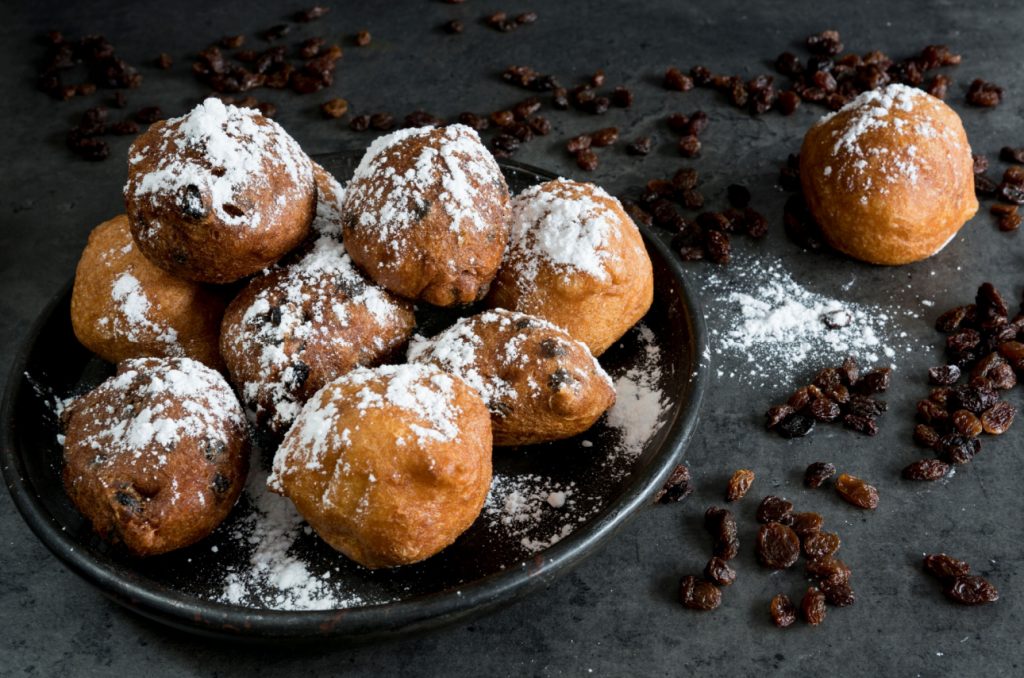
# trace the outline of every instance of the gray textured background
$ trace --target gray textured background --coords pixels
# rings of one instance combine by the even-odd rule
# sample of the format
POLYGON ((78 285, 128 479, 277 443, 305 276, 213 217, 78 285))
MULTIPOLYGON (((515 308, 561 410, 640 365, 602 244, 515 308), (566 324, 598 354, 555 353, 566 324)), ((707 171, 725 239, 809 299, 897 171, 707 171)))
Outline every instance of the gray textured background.
MULTIPOLYGON (((158 627, 120 609, 59 565, 25 527, 6 493, 0 493, 0 674, 105 676, 326 674, 637 675, 1007 675, 1020 674, 1022 603, 1021 423, 948 483, 913 485, 899 481, 898 470, 915 456, 909 441, 913 403, 926 389, 921 371, 941 358, 937 347, 900 360, 881 434, 872 440, 833 428, 791 443, 760 431, 760 412, 790 387, 754 391, 732 379, 712 379, 698 435, 686 455, 700 488, 684 505, 647 509, 580 568, 540 593, 479 620, 420 637, 362 648, 275 650, 217 645, 158 627), (793 595, 807 585, 798 571, 770 574, 756 565, 751 547, 756 499, 770 491, 788 496, 806 510, 820 510, 844 538, 842 556, 853 568, 857 605, 831 612, 824 626, 775 630, 768 621, 766 603, 779 590, 793 595), (716 612, 702 615, 681 609, 674 600, 678 575, 701 570, 709 548, 699 522, 705 505, 719 501, 726 477, 740 465, 759 473, 751 497, 739 506, 743 547, 737 580, 716 612), (1001 588, 1002 600, 981 610, 953 607, 918 569, 920 553, 941 548, 966 558, 1001 588), (858 512, 827 491, 810 492, 799 485, 804 466, 822 458, 875 482, 883 497, 877 512, 858 512)), ((347 47, 332 91, 349 99, 356 111, 425 109, 439 115, 496 110, 524 97, 496 77, 508 63, 528 64, 570 82, 603 67, 610 83, 633 87, 637 105, 602 118, 553 112, 554 135, 528 144, 516 158, 576 177, 582 176, 561 149, 566 137, 613 123, 628 137, 654 131, 664 143, 647 159, 628 158, 621 147, 604 150, 600 170, 588 177, 615 191, 673 172, 681 164, 659 123, 668 112, 703 107, 713 117, 698 166, 708 195, 721 205, 725 185, 738 180, 749 185, 774 229, 764 243, 740 242, 741 250, 781 255, 803 285, 829 295, 923 311, 923 319, 905 324, 911 337, 935 346, 931 322, 939 308, 969 301, 977 284, 988 279, 1020 299, 1021 235, 1001 235, 983 212, 941 255, 925 263, 887 270, 797 249, 781 232, 782 195, 774 185, 777 169, 821 109, 755 119, 728 108, 710 92, 667 93, 657 85, 665 66, 704 63, 716 71, 749 75, 771 70, 766 60, 822 28, 839 28, 848 49, 908 56, 930 42, 946 43, 965 56, 949 98, 963 116, 974 150, 994 156, 1002 144, 1024 144, 1019 122, 1024 84, 1019 40, 1024 4, 1006 2, 899 3, 876 0, 852 3, 720 2, 712 10, 678 2, 469 2, 459 6, 424 0, 384 3, 335 2, 331 14, 302 34, 336 37, 367 27, 375 36, 372 48, 347 47), (966 84, 974 77, 991 78, 1008 88, 1006 102, 994 111, 970 110, 962 103, 966 84), (538 23, 509 35, 481 27, 477 19, 495 9, 539 11, 538 23), (437 27, 453 16, 466 19, 466 34, 447 37, 437 27), (919 305, 923 298, 939 300, 935 311, 919 305)), ((63 146, 64 131, 87 102, 57 103, 33 89, 31 61, 43 51, 32 39, 44 29, 104 33, 147 78, 141 90, 129 93, 130 107, 156 103, 171 115, 184 112, 204 91, 190 76, 188 54, 224 34, 259 31, 301 7, 265 2, 100 2, 8 4, 0 30, 0 367, 5 375, 13 351, 41 306, 71 274, 89 229, 119 211, 127 139, 114 140, 112 159, 96 165, 75 159, 63 146), (169 74, 147 65, 160 50, 177 58, 169 74)), ((298 97, 272 92, 281 123, 312 153, 364 146, 371 138, 319 117, 315 108, 323 96, 298 97)), ((689 266, 696 283, 709 270, 702 264, 689 266)))

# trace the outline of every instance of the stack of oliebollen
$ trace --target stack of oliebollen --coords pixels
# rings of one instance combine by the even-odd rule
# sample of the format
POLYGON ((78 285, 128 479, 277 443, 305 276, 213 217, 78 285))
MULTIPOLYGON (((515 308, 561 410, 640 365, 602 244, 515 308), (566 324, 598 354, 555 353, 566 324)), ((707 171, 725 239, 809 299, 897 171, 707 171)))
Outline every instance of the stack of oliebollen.
POLYGON ((74 331, 82 344, 117 367, 117 374, 67 407, 64 415, 67 492, 100 535, 143 557, 185 547, 206 537, 228 514, 245 484, 253 423, 278 443, 267 486, 288 498, 325 542, 367 568, 392 567, 423 560, 445 548, 476 520, 491 485, 493 446, 524 445, 570 437, 589 429, 615 401, 615 388, 596 358, 644 316, 653 299, 652 267, 638 229, 614 198, 596 186, 558 179, 510 196, 502 172, 474 131, 462 125, 405 129, 374 140, 345 189, 280 127, 257 112, 209 99, 184 116, 155 124, 130 148, 125 213, 95 228, 78 266, 71 308, 74 331), (429 339, 418 335, 415 311, 472 305, 484 308, 429 339))

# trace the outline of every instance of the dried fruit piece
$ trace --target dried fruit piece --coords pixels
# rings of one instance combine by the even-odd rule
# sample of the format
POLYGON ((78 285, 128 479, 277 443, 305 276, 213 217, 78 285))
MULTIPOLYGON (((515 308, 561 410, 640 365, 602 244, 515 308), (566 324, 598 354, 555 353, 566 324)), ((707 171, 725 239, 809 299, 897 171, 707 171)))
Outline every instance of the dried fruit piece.
POLYGON ((969 463, 980 450, 980 441, 976 438, 969 438, 958 433, 949 433, 940 438, 935 449, 947 463, 959 465, 969 463))
POLYGON ((792 513, 793 521, 791 527, 801 539, 805 538, 810 535, 819 532, 824 522, 823 517, 819 514, 811 512, 792 513))
POLYGON ((690 574, 681 578, 679 593, 681 603, 688 609, 703 611, 708 611, 717 608, 721 602, 721 590, 710 582, 698 579, 690 574))
POLYGON ((771 569, 786 569, 796 563, 800 553, 800 540, 796 533, 789 527, 780 523, 767 523, 760 528, 757 539, 757 555, 760 562, 771 569))
POLYGON ((808 487, 814 489, 819 488, 830 478, 836 473, 836 468, 833 464, 825 462, 814 462, 807 467, 804 476, 804 484, 808 487))
POLYGON ((826 601, 825 596, 822 591, 815 587, 810 587, 804 596, 801 602, 801 612, 806 622, 814 626, 821 624, 824 620, 826 615, 826 601))
POLYGON ((1000 435, 1008 430, 1012 425, 1015 415, 1015 407, 1007 401, 1000 401, 981 414, 980 423, 985 432, 994 435, 1000 435))
POLYGON ((998 590, 984 578, 978 575, 965 575, 954 578, 947 586, 944 591, 947 597, 958 603, 971 606, 987 604, 997 601, 999 597, 998 590))
POLYGON ((843 499, 853 505, 863 509, 875 509, 879 501, 879 496, 876 488, 859 478, 844 473, 838 476, 835 483, 836 490, 843 499))
POLYGON ((929 380, 933 384, 946 386, 954 384, 958 381, 961 375, 960 367, 956 365, 945 365, 943 366, 933 367, 928 370, 929 380))
POLYGON ((940 437, 937 431, 931 426, 924 424, 916 424, 913 436, 916 443, 921 446, 927 448, 934 448, 940 437))
POLYGON ((711 506, 705 513, 705 526, 713 540, 713 554, 726 560, 730 560, 738 554, 739 546, 737 525, 733 514, 729 510, 711 506))
POLYGON ((776 627, 783 628, 791 626, 797 620, 796 608, 787 595, 780 593, 773 597, 770 604, 770 613, 773 623, 776 627))
POLYGON ((983 431, 982 423, 978 417, 970 411, 961 409, 954 412, 951 416, 951 422, 955 430, 962 435, 968 437, 973 438, 979 436, 983 431))
POLYGON ((708 562, 705 568, 704 573, 705 578, 710 581, 719 586, 729 586, 736 580, 736 573, 734 569, 730 567, 725 560, 714 555, 708 562))
POLYGON ((814 419, 798 414, 792 414, 775 427, 779 434, 786 438, 792 438, 805 436, 813 430, 815 423, 814 419))
POLYGON ((821 559, 808 561, 806 568, 807 573, 811 576, 817 579, 822 586, 833 586, 849 581, 851 574, 850 568, 841 560, 832 556, 827 556, 821 559))
POLYGON ((754 471, 747 469, 738 469, 731 477, 728 484, 726 496, 726 501, 731 502, 737 501, 747 494, 755 478, 754 471))
POLYGON ((954 558, 944 553, 926 555, 923 560, 923 564, 926 571, 930 574, 942 580, 952 579, 970 574, 970 565, 965 561, 954 558))
POLYGON ((825 596, 826 603, 835 607, 845 607, 854 604, 855 600, 855 595, 848 582, 843 582, 829 586, 825 586, 821 589, 825 596))
POLYGON ((833 532, 819 532, 810 535, 802 541, 802 546, 804 554, 809 560, 816 560, 831 556, 839 549, 841 542, 839 535, 833 532))
POLYGON ((787 524, 792 521, 791 513, 794 505, 788 500, 775 496, 769 495, 764 498, 759 505, 757 511, 756 518, 759 523, 765 523, 776 522, 787 524))
POLYGON ((666 504, 680 501, 686 498, 693 490, 691 475, 687 466, 680 464, 675 467, 669 476, 662 488, 655 494, 654 501, 656 503, 666 504))
POLYGON ((945 476, 948 472, 950 467, 946 462, 938 459, 920 459, 904 468, 902 472, 902 477, 908 480, 937 480, 945 476))

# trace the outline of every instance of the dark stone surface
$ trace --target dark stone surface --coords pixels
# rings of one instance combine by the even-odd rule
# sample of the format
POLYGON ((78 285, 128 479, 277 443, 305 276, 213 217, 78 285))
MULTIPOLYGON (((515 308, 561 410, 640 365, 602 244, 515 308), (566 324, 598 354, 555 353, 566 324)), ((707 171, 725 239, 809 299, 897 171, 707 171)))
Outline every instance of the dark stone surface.
MULTIPOLYGON (((704 63, 718 71, 748 75, 769 70, 768 60, 811 33, 830 26, 841 30, 848 49, 907 56, 929 43, 947 43, 964 56, 949 97, 964 119, 974 149, 994 157, 1003 144, 1020 144, 1019 35, 1024 6, 990 2, 921 4, 874 1, 853 3, 721 2, 711 9, 675 2, 505 4, 508 11, 539 10, 540 21, 509 35, 490 31, 478 19, 500 6, 433 2, 336 3, 328 18, 294 33, 348 38, 333 92, 349 99, 355 112, 427 110, 438 115, 501 109, 524 96, 496 78, 508 63, 527 63, 571 82, 603 67, 611 84, 629 84, 638 95, 635 107, 600 117, 553 113, 554 134, 526 146, 517 158, 575 177, 582 176, 561 149, 566 137, 610 124, 622 126, 625 139, 653 131, 662 143, 649 158, 628 158, 621 147, 603 150, 601 169, 587 177, 618 193, 648 177, 668 175, 681 164, 659 122, 669 111, 705 108, 713 117, 698 166, 712 202, 722 204, 725 186, 738 180, 751 186, 755 205, 770 215, 773 231, 764 243, 740 242, 742 251, 780 256, 805 287, 834 296, 921 311, 904 329, 927 348, 901 359, 881 434, 872 440, 831 427, 803 440, 785 441, 760 431, 760 413, 791 385, 753 390, 734 378, 712 380, 699 433, 686 455, 699 488, 683 505, 647 509, 579 569, 540 593, 470 624, 372 647, 281 649, 224 647, 158 627, 115 606, 57 563, 26 529, 5 492, 0 494, 0 605, 5 630, 0 636, 1 674, 74 675, 378 674, 613 675, 1008 675, 1021 673, 1022 544, 1019 425, 1001 440, 987 441, 979 459, 947 483, 910 485, 898 480, 899 468, 916 457, 909 440, 913 402, 926 391, 923 369, 942 360, 931 323, 940 307, 969 301, 977 284, 987 279, 1020 298, 1021 236, 999 234, 984 211, 936 259, 897 269, 868 267, 828 254, 805 254, 781 234, 782 194, 774 185, 777 168, 821 110, 804 108, 792 118, 738 114, 709 92, 667 93, 657 85, 665 66, 704 63), (830 612, 825 625, 777 631, 768 622, 767 602, 779 590, 797 596, 807 584, 797 572, 769 574, 756 564, 752 549, 756 500, 769 492, 787 495, 805 510, 820 510, 844 538, 843 557, 853 567, 857 605, 830 612), (722 608, 708 615, 685 611, 674 600, 679 575, 701 570, 709 547, 700 523, 704 506, 721 500, 725 480, 740 465, 758 472, 753 491, 738 508, 744 545, 722 608), (979 610, 953 607, 918 569, 922 552, 944 549, 967 559, 1001 589, 1001 601, 979 610), (844 504, 830 491, 805 491, 799 482, 805 465, 823 459, 875 482, 883 496, 879 510, 866 514, 844 504), (969 110, 962 102, 967 83, 975 77, 991 78, 1008 88, 1006 103, 994 111, 969 110), (453 16, 466 20, 464 35, 448 37, 438 27, 453 16), (372 47, 354 48, 350 36, 363 27, 374 33, 372 47), (938 300, 935 310, 920 305, 921 298, 938 300)), ((0 29, 0 122, 0 290, 0 368, 7 369, 12 352, 38 310, 71 274, 89 229, 119 211, 127 139, 113 139, 113 159, 95 165, 75 159, 63 146, 63 133, 87 102, 56 103, 33 89, 34 35, 53 27, 75 34, 102 31, 147 78, 141 90, 129 93, 130 107, 157 104, 170 114, 182 113, 204 93, 190 75, 188 54, 224 34, 257 32, 298 8, 266 3, 153 2, 119 3, 102 1, 85 4, 35 2, 7 8, 0 29), (177 59, 167 74, 148 65, 163 50, 177 59)), ((364 146, 371 138, 319 117, 315 107, 326 96, 269 95, 280 108, 279 121, 312 153, 364 146)), ((695 282, 707 275, 707 266, 690 265, 695 282)))

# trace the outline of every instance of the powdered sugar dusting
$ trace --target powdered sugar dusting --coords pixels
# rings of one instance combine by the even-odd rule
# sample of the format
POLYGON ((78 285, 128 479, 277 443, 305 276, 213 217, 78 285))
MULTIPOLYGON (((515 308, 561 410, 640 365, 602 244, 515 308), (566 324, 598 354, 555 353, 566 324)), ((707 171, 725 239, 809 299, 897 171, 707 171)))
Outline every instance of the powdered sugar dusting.
MULTIPOLYGON (((790 378, 800 370, 816 369, 851 355, 870 365, 886 360, 895 369, 899 355, 916 350, 906 333, 895 328, 901 316, 918 317, 913 311, 847 302, 810 291, 797 282, 779 260, 766 255, 756 257, 740 253, 735 256, 732 266, 711 273, 703 283, 704 292, 710 298, 708 315, 710 342, 714 351, 744 365, 729 372, 727 376, 743 379, 757 386, 775 386, 780 378, 790 378)), ((727 375, 720 369, 719 378, 727 375)))
POLYGON ((368 148, 347 187, 346 205, 377 205, 375 210, 360 210, 359 224, 377 237, 381 242, 397 254, 405 245, 405 236, 419 221, 419 215, 436 203, 447 213, 451 230, 455 233, 485 232, 493 228, 476 207, 476 187, 502 180, 501 173, 494 159, 482 144, 475 130, 463 125, 456 124, 440 128, 407 128, 378 138, 368 148), (410 152, 409 147, 416 143, 421 143, 410 168, 399 171, 393 165, 405 166, 406 162, 397 159, 410 152))
POLYGON ((313 573, 308 562, 294 552, 296 541, 309 529, 289 499, 271 493, 267 488, 266 473, 254 468, 247 483, 246 494, 253 509, 234 525, 228 535, 231 540, 250 549, 244 567, 228 569, 222 593, 218 598, 221 602, 253 608, 284 610, 318 610, 346 608, 368 603, 361 596, 345 591, 337 579, 332 579, 330 570, 318 575, 313 573))
POLYGON ((536 278, 539 262, 543 261, 570 274, 581 273, 590 275, 599 280, 605 280, 609 277, 605 264, 612 252, 608 242, 617 235, 616 221, 620 218, 598 199, 616 200, 599 187, 588 186, 589 194, 584 190, 584 186, 565 179, 557 180, 528 188, 512 200, 512 224, 509 254, 521 263, 520 284, 528 285, 536 278))
POLYGON ((166 346, 170 355, 183 356, 184 352, 179 342, 176 330, 166 324, 154 321, 150 315, 152 306, 139 280, 129 270, 119 274, 111 283, 111 296, 117 312, 111 317, 100 318, 98 322, 104 327, 109 326, 114 337, 123 337, 133 342, 144 341, 144 335, 151 335, 166 346))
MULTIPOLYGON (((210 208, 219 221, 230 226, 260 230, 275 223, 277 214, 286 207, 288 199, 264 201, 266 212, 256 208, 241 210, 238 205, 252 202, 238 199, 239 193, 267 188, 268 162, 273 163, 273 169, 286 173, 295 183, 308 185, 312 180, 312 167, 308 158, 296 142, 276 123, 259 115, 258 111, 230 106, 211 96, 184 116, 168 120, 159 130, 157 140, 133 149, 128 162, 134 166, 146 158, 155 159, 154 170, 130 180, 124 192, 136 199, 164 200, 168 196, 183 196, 198 213, 204 211, 203 196, 209 196, 210 208)), ((160 224, 150 224, 149 228, 158 229, 160 224)))
POLYGON ((489 493, 481 514, 490 531, 516 541, 526 553, 537 553, 553 545, 569 535, 599 509, 600 504, 589 497, 582 495, 574 482, 562 483, 545 476, 529 474, 519 476, 495 474, 489 493))
POLYGON ((614 379, 616 402, 606 415, 606 424, 619 432, 619 439, 617 447, 618 456, 633 459, 641 453, 646 445, 659 429, 669 404, 668 400, 659 386, 662 378, 661 361, 661 352, 653 332, 642 323, 636 329, 639 335, 641 357, 636 363, 614 379))

